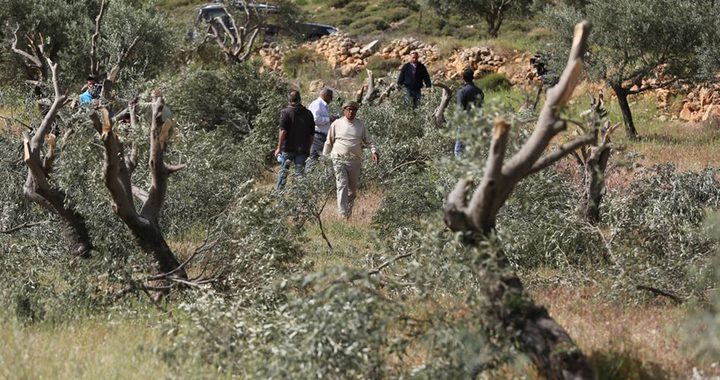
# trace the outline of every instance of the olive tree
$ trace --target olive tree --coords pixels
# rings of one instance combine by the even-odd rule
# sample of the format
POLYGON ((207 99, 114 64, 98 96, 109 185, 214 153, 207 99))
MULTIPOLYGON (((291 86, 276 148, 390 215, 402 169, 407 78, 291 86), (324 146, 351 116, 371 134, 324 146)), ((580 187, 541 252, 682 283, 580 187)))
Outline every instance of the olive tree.
MULTIPOLYGON (((169 50, 167 40, 157 36, 164 33, 164 22, 158 15, 127 2, 118 1, 108 2, 103 0, 96 11, 94 27, 88 22, 75 24, 82 26, 72 30, 50 28, 49 33, 86 36, 90 42, 89 51, 59 52, 51 47, 52 38, 47 38, 31 23, 22 34, 27 42, 20 45, 21 26, 15 26, 12 35, 11 49, 30 69, 32 84, 36 90, 31 97, 39 106, 39 111, 32 115, 35 120, 24 134, 24 161, 29 171, 23 191, 26 197, 59 217, 65 227, 64 232, 73 253, 87 257, 93 246, 85 222, 85 217, 78 212, 68 193, 76 190, 61 188, 52 171, 57 156, 56 145, 70 136, 81 123, 87 122, 88 110, 91 119, 105 140, 115 135, 109 133, 110 124, 109 101, 115 97, 115 86, 120 78, 121 70, 129 67, 132 75, 144 81, 145 65, 154 66, 153 70, 160 69, 163 58, 169 50), (63 86, 59 63, 50 56, 54 53, 60 61, 67 53, 71 63, 82 61, 89 56, 89 72, 104 78, 104 85, 101 93, 92 105, 71 109, 72 101, 63 86), (99 116, 95 109, 99 109, 103 116, 99 116), (48 86, 53 93, 46 94, 48 86)), ((125 211, 116 193, 111 191, 116 211, 134 234, 143 249, 154 255, 163 272, 173 272, 181 278, 187 277, 162 237, 157 224, 167 185, 166 171, 180 169, 164 165, 162 157, 169 127, 165 116, 159 125, 157 113, 162 111, 162 105, 155 105, 152 114, 151 154, 152 184, 147 194, 148 200, 140 214, 146 220, 132 220, 125 211), (164 138, 157 135, 162 128, 164 138)), ((135 123, 135 103, 131 102, 129 114, 133 127, 135 123)), ((86 11, 74 15, 81 20, 88 20, 86 11)), ((106 174, 106 186, 112 190, 110 178, 106 174)), ((116 153, 121 150, 116 144, 109 147, 116 153)), ((118 163, 109 163, 109 167, 117 169, 118 163)), ((72 70, 68 76, 71 80, 76 79, 72 70)), ((128 204, 134 206, 132 195, 128 204)), ((110 159, 118 159, 109 152, 110 159)), ((133 192, 130 186, 123 189, 133 192)))
POLYGON ((252 0, 248 1, 242 0, 233 2, 227 6, 220 4, 209 5, 202 9, 198 21, 204 20, 207 24, 206 36, 201 43, 214 41, 221 51, 227 64, 234 64, 243 62, 251 58, 254 52, 256 40, 263 38, 266 32, 271 33, 278 33, 281 24, 284 28, 294 29, 295 22, 294 18, 298 15, 299 9, 288 1, 278 1, 273 4, 261 3, 252 0))
POLYGON ((498 36, 501 27, 506 18, 511 11, 522 9, 531 3, 531 1, 525 0, 473 0, 469 1, 463 0, 428 0, 429 5, 438 11, 442 14, 454 14, 461 15, 465 17, 474 17, 479 16, 484 18, 487 24, 487 31, 490 36, 494 38, 498 36))
MULTIPOLYGON (((546 153, 546 150, 553 139, 567 128, 567 122, 560 117, 559 111, 569 100, 581 74, 590 26, 584 21, 576 26, 568 61, 557 85, 548 89, 546 101, 541 111, 533 133, 517 152, 507 160, 505 156, 508 146, 510 126, 504 119, 498 118, 494 123, 490 149, 482 179, 468 201, 471 182, 467 179, 459 180, 453 191, 448 195, 445 207, 445 223, 452 231, 460 232, 466 245, 477 246, 495 235, 497 215, 520 181, 526 177, 546 168, 580 147, 590 144, 595 138, 594 133, 583 134, 546 153)), ((549 314, 545 308, 535 305, 525 293, 519 277, 510 270, 510 263, 500 248, 496 254, 498 272, 497 285, 485 289, 501 324, 508 330, 520 332, 517 338, 520 350, 528 354, 542 374, 551 379, 592 379, 594 375, 585 357, 564 329, 549 314)))
POLYGON ((586 19, 593 23, 595 32, 591 41, 587 62, 589 78, 605 81, 617 97, 628 136, 634 139, 638 136, 627 97, 644 92, 700 79, 698 75, 703 64, 702 56, 709 44, 717 42, 715 24, 702 4, 685 0, 664 0, 649 2, 638 0, 610 0, 591 2, 581 10, 565 5, 546 8, 545 24, 558 32, 551 46, 555 59, 553 63, 556 68, 562 67, 559 59, 567 44, 567 33, 578 20, 586 19))

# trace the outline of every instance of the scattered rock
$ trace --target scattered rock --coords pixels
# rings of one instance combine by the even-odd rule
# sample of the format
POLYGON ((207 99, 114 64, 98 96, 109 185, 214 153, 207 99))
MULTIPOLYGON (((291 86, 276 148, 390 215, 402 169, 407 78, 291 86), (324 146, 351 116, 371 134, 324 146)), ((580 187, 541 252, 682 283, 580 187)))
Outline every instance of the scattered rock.
MULTIPOLYGON (((694 122, 705 121, 720 117, 720 84, 716 83, 699 85, 689 90, 683 101, 683 105, 678 115, 680 119, 694 122)), ((667 94, 662 90, 658 90, 657 95, 659 99, 658 106, 661 104, 660 99, 661 96, 668 96, 674 90, 667 90, 667 94)), ((661 103, 667 108, 667 100, 661 103)))

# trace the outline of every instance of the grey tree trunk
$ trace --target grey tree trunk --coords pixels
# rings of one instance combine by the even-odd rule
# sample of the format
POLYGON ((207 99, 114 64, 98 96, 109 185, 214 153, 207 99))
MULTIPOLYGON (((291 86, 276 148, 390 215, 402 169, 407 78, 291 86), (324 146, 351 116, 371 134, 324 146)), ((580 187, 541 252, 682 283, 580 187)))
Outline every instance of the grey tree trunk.
MULTIPOLYGON (((494 122, 492 139, 483 177, 468 201, 470 182, 466 179, 459 180, 453 191, 448 195, 445 208, 445 221, 450 230, 463 232, 464 244, 476 246, 483 240, 493 236, 498 213, 517 185, 522 179, 545 168, 579 148, 589 144, 596 139, 596 132, 575 138, 548 153, 547 148, 555 136, 566 129, 566 122, 560 118, 559 111, 567 104, 578 81, 582 70, 582 58, 586 50, 590 26, 586 21, 576 25, 571 52, 566 66, 557 85, 547 90, 547 99, 542 109, 535 129, 529 138, 514 156, 505 161, 505 155, 508 144, 510 125, 500 118, 494 122)), ((545 308, 535 305, 525 291, 518 276, 514 274, 506 257, 501 249, 496 252, 496 270, 491 274, 494 285, 483 290, 491 304, 490 310, 498 319, 501 327, 511 336, 515 337, 518 348, 530 357, 541 374, 547 379, 594 379, 594 374, 583 354, 564 329, 550 316, 545 308)))
POLYGON ((622 113, 627 135, 630 139, 634 140, 638 140, 638 135, 634 124, 632 115, 628 100, 628 92, 620 86, 612 86, 613 89, 618 99, 618 102, 622 113))

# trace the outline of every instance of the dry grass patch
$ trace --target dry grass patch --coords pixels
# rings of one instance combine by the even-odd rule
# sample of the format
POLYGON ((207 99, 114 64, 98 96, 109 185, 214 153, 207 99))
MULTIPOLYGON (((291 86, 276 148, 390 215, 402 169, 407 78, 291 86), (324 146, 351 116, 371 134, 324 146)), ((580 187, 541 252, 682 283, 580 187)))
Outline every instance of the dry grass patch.
MULTIPOLYGON (((598 300, 598 289, 591 287, 574 288, 558 287, 546 287, 532 290, 534 301, 546 306, 551 314, 569 333, 585 353, 589 356, 601 379, 653 379, 690 377, 694 367, 698 367, 698 363, 681 348, 680 327, 687 317, 689 309, 660 302, 648 305, 632 306, 623 306, 604 301, 598 300)), ((703 368, 707 375, 720 375, 720 368, 703 368)))
POLYGON ((0 332, 0 379, 120 379, 165 378, 169 377, 169 370, 159 356, 155 352, 155 348, 164 346, 159 332, 139 322, 133 321, 126 321, 115 323, 111 321, 86 321, 53 326, 42 325, 25 327, 12 323, 6 324, 0 332))

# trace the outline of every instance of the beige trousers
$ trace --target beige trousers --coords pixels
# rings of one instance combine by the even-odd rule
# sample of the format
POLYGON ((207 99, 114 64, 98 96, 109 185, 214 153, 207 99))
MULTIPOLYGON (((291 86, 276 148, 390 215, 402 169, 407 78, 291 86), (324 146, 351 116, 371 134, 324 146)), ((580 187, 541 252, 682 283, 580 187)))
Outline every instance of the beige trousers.
POLYGON ((362 161, 358 160, 349 161, 336 159, 333 163, 336 179, 337 200, 338 212, 341 217, 348 218, 352 215, 352 210, 353 204, 358 188, 361 171, 362 161))

